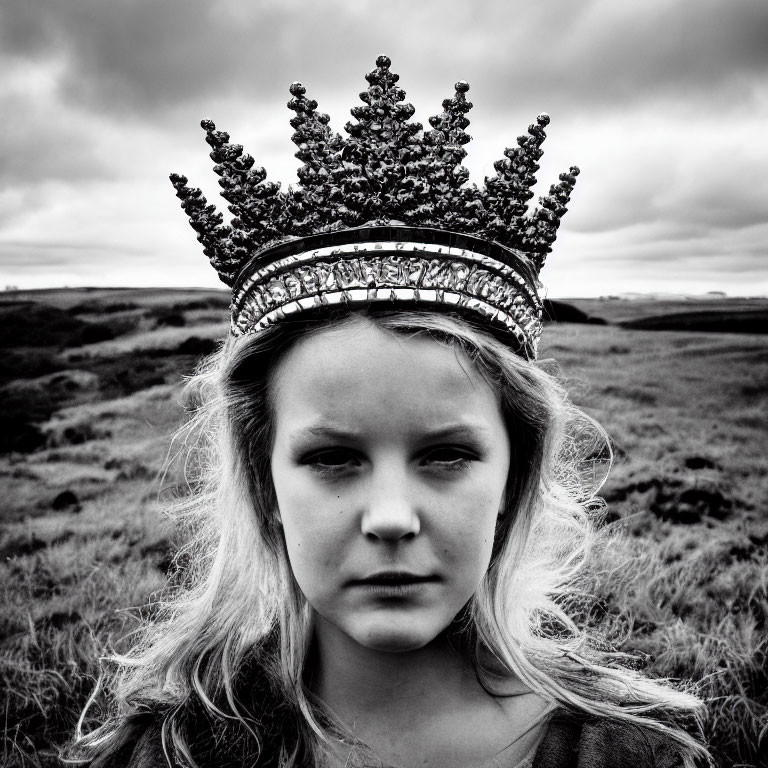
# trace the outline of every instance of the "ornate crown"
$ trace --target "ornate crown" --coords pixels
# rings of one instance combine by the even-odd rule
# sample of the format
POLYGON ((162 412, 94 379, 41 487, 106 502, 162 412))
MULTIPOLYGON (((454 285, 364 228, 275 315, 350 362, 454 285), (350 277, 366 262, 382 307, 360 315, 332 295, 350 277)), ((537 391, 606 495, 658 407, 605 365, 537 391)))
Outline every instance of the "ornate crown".
POLYGON ((528 208, 549 117, 543 113, 494 166, 497 175, 486 179, 484 189, 468 183, 468 170, 461 164, 471 137, 465 132, 472 103, 466 100, 467 82, 457 82, 453 98, 443 100, 443 113, 429 119, 432 130, 424 131, 420 123, 411 121, 415 108, 408 103, 386 56, 379 56, 374 70, 365 76, 370 86, 359 95, 364 104, 350 110, 356 121, 345 124, 348 139, 330 131, 328 115, 321 113, 300 82, 290 85, 293 137, 302 165, 298 170, 299 186, 282 191, 279 183, 266 180, 266 171, 208 119, 201 122, 232 218, 229 225, 197 188, 187 187, 187 178, 173 173, 170 178, 200 242, 222 281, 233 288, 231 329, 234 336, 256 331, 290 314, 336 304, 365 304, 382 300, 445 307, 477 317, 478 313, 496 330, 505 334, 520 354, 534 359, 541 330, 542 305, 538 293, 538 274, 554 241, 579 170, 572 166, 529 213, 528 208))

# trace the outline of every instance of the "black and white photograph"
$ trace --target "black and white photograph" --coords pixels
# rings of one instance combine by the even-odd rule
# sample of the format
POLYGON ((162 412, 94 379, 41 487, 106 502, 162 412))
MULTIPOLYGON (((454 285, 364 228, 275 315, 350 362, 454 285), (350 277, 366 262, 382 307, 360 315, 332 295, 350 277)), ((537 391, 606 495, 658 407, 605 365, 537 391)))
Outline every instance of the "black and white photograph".
POLYGON ((539 0, 388 0, 2 0, 0 18, 0 681, 3 768, 768 768, 768 4, 763 0, 539 0))

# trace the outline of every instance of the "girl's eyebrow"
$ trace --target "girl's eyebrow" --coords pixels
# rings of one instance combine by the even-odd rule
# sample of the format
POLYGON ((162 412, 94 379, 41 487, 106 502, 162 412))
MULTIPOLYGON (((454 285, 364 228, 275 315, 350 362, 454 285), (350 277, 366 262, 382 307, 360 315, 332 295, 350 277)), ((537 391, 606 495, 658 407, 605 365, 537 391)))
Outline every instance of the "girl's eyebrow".
MULTIPOLYGON (((490 439, 490 430, 486 425, 475 422, 469 423, 461 422, 444 425, 420 434, 419 438, 425 441, 448 440, 467 440, 474 441, 490 439)), ((300 439, 308 434, 313 436, 342 441, 357 439, 361 437, 360 433, 325 423, 317 423, 296 430, 292 435, 292 439, 300 439)))
POLYGON ((431 440, 451 439, 460 440, 469 440, 474 441, 479 440, 489 439, 490 435, 490 429, 483 424, 475 422, 469 423, 462 422, 460 423, 450 424, 424 433, 424 438, 431 440))
POLYGON ((357 432, 350 430, 341 429, 332 425, 320 423, 296 431, 296 436, 307 433, 321 437, 336 439, 347 440, 353 439, 359 436, 357 432))

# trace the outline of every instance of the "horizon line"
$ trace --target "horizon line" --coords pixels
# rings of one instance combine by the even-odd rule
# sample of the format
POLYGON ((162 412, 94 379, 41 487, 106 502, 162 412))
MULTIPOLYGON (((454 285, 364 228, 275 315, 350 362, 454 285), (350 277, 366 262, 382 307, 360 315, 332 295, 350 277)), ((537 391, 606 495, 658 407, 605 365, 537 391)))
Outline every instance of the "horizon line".
MULTIPOLYGON (((768 299, 768 294, 732 294, 719 290, 713 290, 699 293, 676 291, 626 291, 620 292, 583 295, 551 295, 541 296, 542 300, 581 299, 605 300, 628 299, 632 297, 682 298, 733 299, 768 299)), ((13 285, 9 285, 0 291, 0 295, 6 295, 28 293, 39 293, 61 291, 81 291, 85 292, 106 291, 127 291, 176 292, 191 291, 223 293, 232 293, 227 287, 193 286, 133 286, 129 285, 103 286, 92 285, 64 286, 55 286, 28 288, 13 285)))

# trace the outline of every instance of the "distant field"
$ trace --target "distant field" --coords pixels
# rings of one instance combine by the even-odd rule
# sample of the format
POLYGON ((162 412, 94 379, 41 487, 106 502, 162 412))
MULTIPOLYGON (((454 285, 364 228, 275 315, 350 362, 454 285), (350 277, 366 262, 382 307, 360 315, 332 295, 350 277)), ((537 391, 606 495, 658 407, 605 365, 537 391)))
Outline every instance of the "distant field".
MULTIPOLYGON (((611 323, 619 323, 684 313, 708 313, 714 319, 721 319, 731 314, 743 312, 748 313, 768 311, 768 298, 751 298, 704 296, 695 297, 653 298, 639 296, 635 298, 612 297, 591 299, 564 299, 569 303, 573 304, 589 315, 600 317, 611 323)), ((768 332, 768 327, 763 331, 768 332)))
MULTIPOLYGON (((4 402, 0 418, 0 587, 6 608, 0 620, 0 678, 5 708, 2 766, 54 766, 55 747, 66 740, 97 674, 96 655, 121 646, 120 638, 135 625, 135 613, 125 609, 142 605, 163 585, 177 534, 163 518, 159 496, 173 486, 175 477, 158 477, 173 432, 182 421, 181 380, 227 331, 227 295, 224 291, 108 289, 0 293, 0 394, 4 402)), ((732 332, 728 318, 768 310, 767 300, 707 299, 698 301, 572 300, 570 304, 607 324, 551 324, 546 328, 541 358, 554 360, 575 401, 604 425, 612 438, 617 461, 604 490, 616 539, 601 555, 599 590, 608 619, 622 613, 628 630, 622 648, 648 654, 648 670, 652 675, 697 680, 709 702, 708 732, 720 766, 758 766, 768 745, 768 477, 768 335, 732 332), (637 330, 617 324, 703 311, 723 326, 720 332, 637 330), (622 566, 628 552, 635 559, 632 569, 622 566)))

